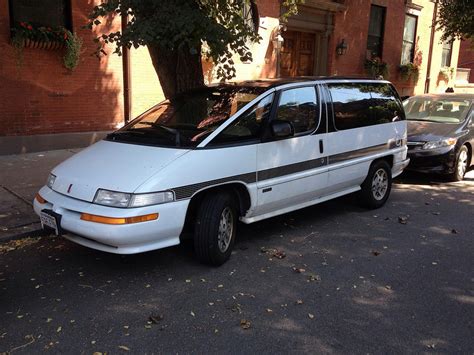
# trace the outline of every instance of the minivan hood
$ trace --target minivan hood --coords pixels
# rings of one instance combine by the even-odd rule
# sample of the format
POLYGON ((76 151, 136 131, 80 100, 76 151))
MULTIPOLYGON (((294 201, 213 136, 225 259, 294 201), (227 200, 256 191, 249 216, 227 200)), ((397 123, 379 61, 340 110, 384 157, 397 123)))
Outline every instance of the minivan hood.
POLYGON ((92 202, 98 188, 123 192, 133 192, 144 182, 173 161, 190 151, 183 149, 164 148, 113 142, 103 140, 81 151, 54 168, 51 173, 57 177, 52 187, 55 191, 74 198, 92 202))
POLYGON ((436 123, 424 121, 408 121, 408 141, 435 141, 444 138, 454 137, 458 133, 460 126, 459 124, 454 124, 436 123))

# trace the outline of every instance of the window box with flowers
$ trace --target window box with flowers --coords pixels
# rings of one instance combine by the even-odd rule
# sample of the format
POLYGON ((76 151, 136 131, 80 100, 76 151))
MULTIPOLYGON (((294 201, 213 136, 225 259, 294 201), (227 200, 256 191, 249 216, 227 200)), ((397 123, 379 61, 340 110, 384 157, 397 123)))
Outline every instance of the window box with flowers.
POLYGON ((399 66, 400 74, 401 79, 404 81, 409 81, 411 80, 416 83, 418 81, 419 75, 419 66, 416 64, 409 62, 410 63, 403 64, 399 66))
POLYGON ((32 24, 24 22, 20 22, 17 26, 11 28, 11 42, 17 53, 17 61, 21 67, 23 60, 23 48, 32 48, 52 50, 56 50, 65 48, 66 52, 63 58, 63 62, 65 67, 70 70, 74 70, 78 64, 82 45, 82 39, 64 27, 58 27, 36 26, 32 24))
POLYGON ((372 59, 367 59, 364 64, 364 68, 369 76, 376 78, 388 78, 389 68, 388 64, 377 57, 376 57, 372 59))

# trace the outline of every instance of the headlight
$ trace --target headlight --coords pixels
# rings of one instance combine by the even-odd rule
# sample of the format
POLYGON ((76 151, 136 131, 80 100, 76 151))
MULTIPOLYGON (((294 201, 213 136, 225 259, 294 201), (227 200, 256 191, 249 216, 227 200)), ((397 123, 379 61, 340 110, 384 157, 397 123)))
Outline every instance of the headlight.
POLYGON ((428 142, 423 145, 422 149, 427 150, 435 149, 445 147, 452 146, 456 144, 457 143, 457 139, 453 138, 444 139, 444 140, 428 142))
POLYGON ((47 182, 47 186, 52 189, 52 187, 55 181, 56 177, 55 175, 51 174, 48 177, 47 182))
POLYGON ((94 203, 107 206, 116 207, 128 207, 131 198, 131 194, 127 193, 117 192, 100 189, 99 188, 94 199, 94 203))
POLYGON ((145 206, 161 204, 174 201, 174 193, 171 191, 156 192, 152 193, 138 194, 134 194, 110 191, 101 189, 99 189, 94 199, 94 203, 107 206, 124 208, 129 207, 143 207, 145 206))

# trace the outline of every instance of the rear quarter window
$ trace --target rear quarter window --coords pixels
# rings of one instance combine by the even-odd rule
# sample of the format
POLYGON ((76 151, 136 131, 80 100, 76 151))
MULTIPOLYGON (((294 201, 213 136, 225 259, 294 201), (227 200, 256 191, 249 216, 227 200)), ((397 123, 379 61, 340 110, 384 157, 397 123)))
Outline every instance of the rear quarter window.
POLYGON ((393 122, 405 119, 404 112, 399 98, 392 86, 385 83, 331 83, 328 87, 332 100, 334 116, 334 125, 337 130, 342 130, 362 127, 393 122))

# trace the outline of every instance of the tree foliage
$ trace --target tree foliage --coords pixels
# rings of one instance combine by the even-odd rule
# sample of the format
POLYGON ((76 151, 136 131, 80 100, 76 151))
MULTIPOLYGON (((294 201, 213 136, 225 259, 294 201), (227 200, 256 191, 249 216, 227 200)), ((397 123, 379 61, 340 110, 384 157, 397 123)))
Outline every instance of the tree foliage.
MULTIPOLYGON (((236 75, 233 58, 235 52, 242 61, 251 61, 253 57, 248 44, 262 40, 258 34, 258 18, 255 0, 109 0, 95 7, 90 16, 88 27, 92 29, 114 15, 128 15, 129 22, 123 31, 117 31, 103 34, 95 39, 99 45, 98 53, 106 54, 105 45, 109 43, 115 44, 115 53, 120 55, 123 47, 132 47, 147 46, 153 59, 155 53, 162 60, 157 60, 155 66, 163 86, 163 79, 158 66, 165 66, 159 62, 165 62, 177 53, 176 61, 184 57, 184 62, 200 60, 201 54, 213 61, 217 66, 216 74, 219 79, 230 79, 236 75), (151 48, 157 49, 152 52, 151 48)), ((284 0, 281 5, 286 9, 282 15, 283 20, 297 12, 297 5, 305 0, 284 0)))
POLYGON ((438 28, 444 32, 441 40, 467 39, 474 37, 474 4, 473 0, 440 0, 439 7, 439 11, 437 23, 438 28))

